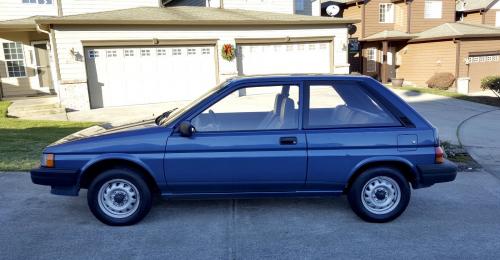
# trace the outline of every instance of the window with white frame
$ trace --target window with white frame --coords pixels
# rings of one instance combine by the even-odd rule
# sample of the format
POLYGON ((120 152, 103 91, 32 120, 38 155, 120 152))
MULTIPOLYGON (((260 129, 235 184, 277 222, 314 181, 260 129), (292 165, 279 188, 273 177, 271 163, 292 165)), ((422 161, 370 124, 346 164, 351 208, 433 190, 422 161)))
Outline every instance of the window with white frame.
POLYGON ((371 48, 367 49, 367 72, 376 72, 377 68, 377 48, 371 48))
POLYGON ((53 0, 22 0, 22 3, 25 4, 36 4, 45 5, 45 4, 49 5, 53 4, 53 0))
POLYGON ((187 55, 195 55, 196 53, 196 49, 192 48, 188 48, 187 51, 187 55))
POLYGON ((6 64, 8 77, 25 77, 26 75, 25 63, 24 58, 23 47, 21 43, 11 42, 13 43, 3 43, 4 56, 6 64))
POLYGON ((442 8, 443 4, 441 0, 426 0, 425 3, 424 14, 424 18, 427 19, 441 19, 442 17, 442 8))
POLYGON ((90 59, 94 59, 98 57, 99 57, 99 52, 95 50, 89 50, 88 52, 88 56, 90 59))
POLYGON ((295 2, 295 10, 298 11, 304 11, 305 7, 304 9, 304 0, 294 0, 295 2))
POLYGON ((157 49, 157 56, 166 56, 166 53, 167 55, 166 49, 157 49))
POLYGON ((379 6, 379 22, 382 23, 394 23, 394 4, 390 3, 381 3, 379 6))
POLYGON ((148 49, 141 49, 140 53, 142 57, 143 56, 151 56, 151 51, 148 49))
POLYGON ((125 51, 124 49, 124 56, 127 57, 133 57, 134 55, 134 50, 130 49, 126 49, 125 51))
POLYGON ((208 48, 202 48, 201 50, 201 54, 204 55, 210 54, 210 49, 208 48))
POLYGON ((172 55, 174 56, 178 56, 182 54, 182 50, 180 49, 172 49, 172 55))
POLYGON ((106 53, 106 57, 110 58, 117 57, 117 51, 115 50, 107 50, 106 53))
POLYGON ((496 27, 500 27, 500 11, 496 11, 496 27))

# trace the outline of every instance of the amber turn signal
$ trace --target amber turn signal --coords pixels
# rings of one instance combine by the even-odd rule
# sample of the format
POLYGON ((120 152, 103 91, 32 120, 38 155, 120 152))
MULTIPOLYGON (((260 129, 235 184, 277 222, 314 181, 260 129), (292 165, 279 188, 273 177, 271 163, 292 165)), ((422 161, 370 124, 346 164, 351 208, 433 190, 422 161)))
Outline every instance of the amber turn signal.
POLYGON ((42 165, 43 167, 52 168, 55 166, 55 158, 54 154, 44 154, 42 160, 42 165))
POLYGON ((444 151, 442 147, 436 147, 435 150, 435 163, 440 164, 444 163, 445 162, 445 158, 444 151))

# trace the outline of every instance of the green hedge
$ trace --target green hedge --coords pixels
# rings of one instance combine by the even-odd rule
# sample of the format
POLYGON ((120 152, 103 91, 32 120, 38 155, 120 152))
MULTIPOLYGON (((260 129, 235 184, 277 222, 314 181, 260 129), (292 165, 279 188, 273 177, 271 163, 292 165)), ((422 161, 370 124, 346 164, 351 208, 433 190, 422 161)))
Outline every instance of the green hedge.
POLYGON ((481 80, 481 85, 482 89, 487 90, 487 89, 492 90, 498 93, 499 91, 500 93, 500 76, 489 76, 481 80))

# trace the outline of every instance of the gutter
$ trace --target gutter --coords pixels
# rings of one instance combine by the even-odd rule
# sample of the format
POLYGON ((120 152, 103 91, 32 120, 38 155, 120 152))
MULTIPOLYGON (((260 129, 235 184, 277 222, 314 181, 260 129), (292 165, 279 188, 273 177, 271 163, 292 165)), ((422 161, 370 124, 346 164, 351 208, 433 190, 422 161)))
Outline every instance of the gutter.
POLYGON ((39 24, 36 24, 36 28, 37 32, 43 33, 49 35, 49 39, 50 37, 50 32, 42 29, 41 28, 39 24))

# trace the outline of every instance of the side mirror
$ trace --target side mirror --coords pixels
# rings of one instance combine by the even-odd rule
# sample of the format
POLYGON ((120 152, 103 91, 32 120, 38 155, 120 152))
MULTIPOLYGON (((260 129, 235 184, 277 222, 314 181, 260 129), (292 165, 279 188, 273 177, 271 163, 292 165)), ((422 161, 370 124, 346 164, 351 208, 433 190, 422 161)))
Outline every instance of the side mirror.
POLYGON ((186 137, 191 137, 196 131, 195 127, 189 122, 187 121, 183 121, 179 126, 179 131, 181 135, 181 136, 186 137))

